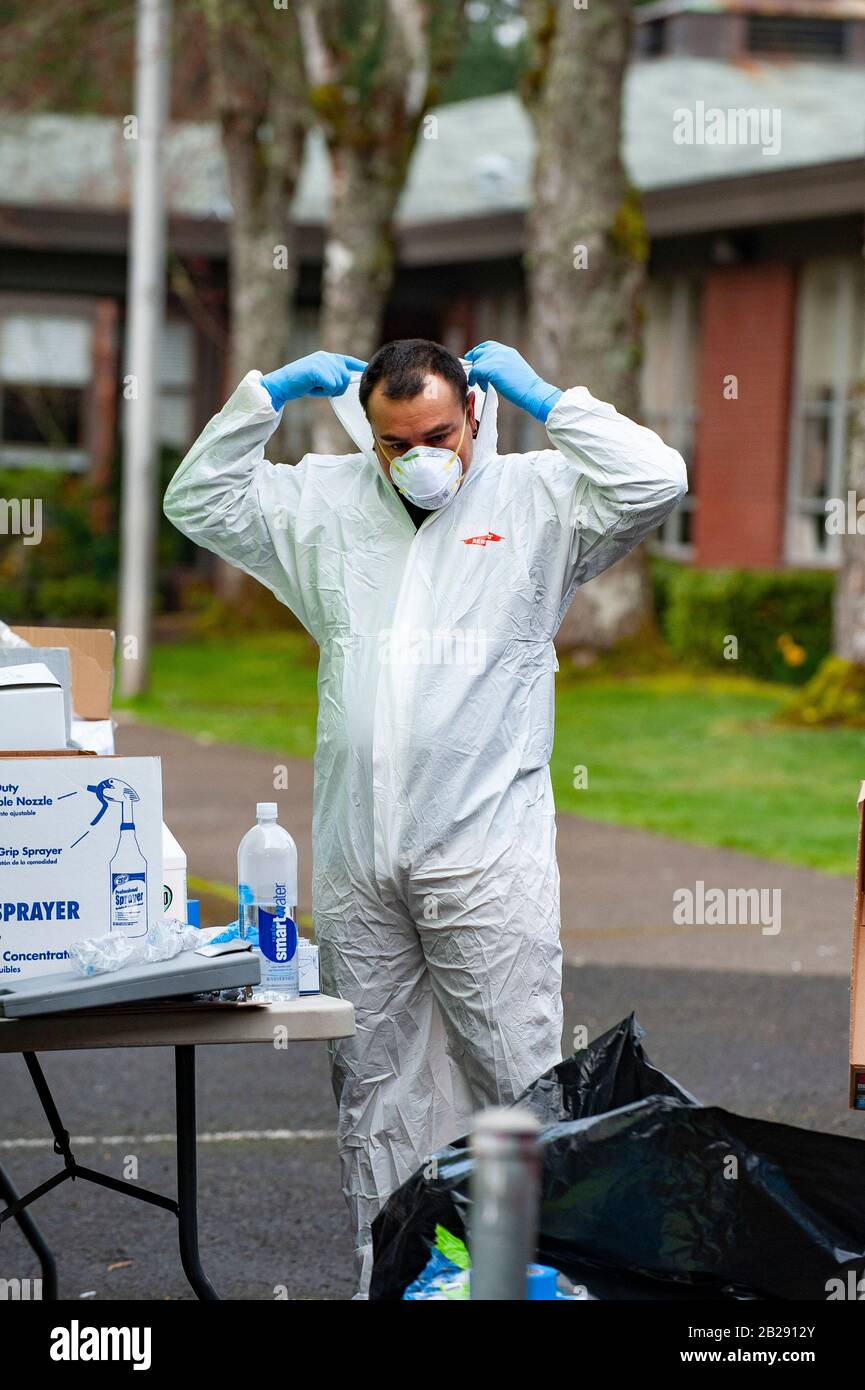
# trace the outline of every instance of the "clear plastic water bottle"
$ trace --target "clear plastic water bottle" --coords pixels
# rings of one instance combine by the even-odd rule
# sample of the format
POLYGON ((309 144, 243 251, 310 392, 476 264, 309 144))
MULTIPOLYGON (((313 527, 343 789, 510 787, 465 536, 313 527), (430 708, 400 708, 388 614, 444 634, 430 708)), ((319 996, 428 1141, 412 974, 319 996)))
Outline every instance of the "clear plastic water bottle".
POLYGON ((241 936, 257 946, 261 961, 261 986, 253 993, 273 1000, 299 998, 296 913, 297 895, 297 850, 292 837, 277 821, 277 804, 272 802, 258 802, 256 808, 256 825, 248 831, 241 841, 238 850, 238 919, 241 936))

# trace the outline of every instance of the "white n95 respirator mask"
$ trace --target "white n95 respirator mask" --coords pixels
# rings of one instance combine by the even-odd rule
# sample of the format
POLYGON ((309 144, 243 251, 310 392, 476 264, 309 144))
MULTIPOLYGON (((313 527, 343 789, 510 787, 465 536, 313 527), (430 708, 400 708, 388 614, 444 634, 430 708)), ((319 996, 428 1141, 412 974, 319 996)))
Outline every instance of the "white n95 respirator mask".
POLYGON ((440 510, 452 501, 460 487, 463 475, 463 465, 459 453, 465 433, 467 418, 466 412, 459 441, 454 451, 428 446, 418 446, 395 458, 389 458, 380 442, 379 446, 389 465, 392 479, 398 491, 412 504, 421 509, 431 511, 440 510))

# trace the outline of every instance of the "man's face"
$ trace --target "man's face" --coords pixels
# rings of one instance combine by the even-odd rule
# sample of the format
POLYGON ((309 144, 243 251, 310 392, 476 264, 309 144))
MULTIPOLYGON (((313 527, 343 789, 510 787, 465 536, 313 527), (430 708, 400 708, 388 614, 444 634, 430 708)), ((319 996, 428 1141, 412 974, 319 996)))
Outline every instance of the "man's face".
POLYGON ((375 451, 385 477, 392 483, 388 461, 405 453, 412 447, 423 445, 455 451, 459 443, 465 417, 465 429, 459 451, 464 474, 468 471, 473 455, 473 437, 476 429, 474 397, 469 393, 467 415, 452 385, 440 377, 431 374, 426 377, 423 390, 414 398, 406 400, 392 400, 386 397, 380 384, 372 391, 367 404, 367 413, 376 440, 375 451))

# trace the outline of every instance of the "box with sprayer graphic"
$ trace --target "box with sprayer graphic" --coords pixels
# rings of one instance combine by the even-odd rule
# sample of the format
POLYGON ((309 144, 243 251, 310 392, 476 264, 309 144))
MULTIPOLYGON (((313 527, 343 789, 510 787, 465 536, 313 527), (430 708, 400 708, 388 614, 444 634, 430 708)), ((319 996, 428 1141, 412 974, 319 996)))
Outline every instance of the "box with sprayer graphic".
POLYGON ((161 764, 158 757, 30 755, 0 757, 0 989, 4 977, 20 977, 70 969, 66 948, 72 941, 113 932, 142 937, 163 912, 161 764))

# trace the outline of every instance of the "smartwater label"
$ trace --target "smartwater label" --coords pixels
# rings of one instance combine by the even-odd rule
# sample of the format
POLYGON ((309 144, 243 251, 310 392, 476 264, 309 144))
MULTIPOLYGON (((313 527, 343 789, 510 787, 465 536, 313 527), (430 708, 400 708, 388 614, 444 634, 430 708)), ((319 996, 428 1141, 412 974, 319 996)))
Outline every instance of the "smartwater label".
POLYGON ((297 941, 298 937, 296 923, 289 915, 278 916, 259 906, 258 917, 259 949, 266 959, 276 965, 286 965, 293 960, 297 950, 297 941))

